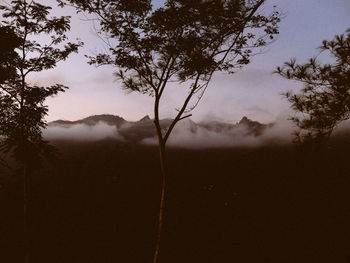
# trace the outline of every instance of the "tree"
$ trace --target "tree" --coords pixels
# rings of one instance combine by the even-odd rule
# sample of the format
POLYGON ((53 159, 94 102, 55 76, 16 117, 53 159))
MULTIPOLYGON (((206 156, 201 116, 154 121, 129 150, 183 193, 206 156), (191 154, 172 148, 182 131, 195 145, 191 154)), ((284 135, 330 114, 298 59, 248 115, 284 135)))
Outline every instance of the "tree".
MULTIPOLYGON (((12 28, 7 26, 8 27, 4 26, 0 28, 0 39, 2 39, 2 43, 0 47, 0 85, 4 83, 7 80, 12 78, 16 74, 16 70, 11 62, 17 59, 18 55, 15 51, 15 48, 18 48, 20 45, 22 40, 15 34, 12 28)), ((8 164, 4 159, 0 157, 0 165, 11 171, 11 167, 8 164)))
POLYGON ((52 156, 53 148, 42 137, 42 129, 46 127, 46 122, 44 118, 47 113, 48 109, 44 104, 46 98, 64 91, 67 87, 60 84, 47 87, 32 85, 27 82, 27 76, 32 73, 54 68, 58 62, 64 60, 73 52, 77 52, 78 48, 82 43, 65 43, 67 39, 65 34, 70 28, 70 18, 66 16, 60 17, 49 17, 51 7, 45 6, 34 1, 14 0, 8 5, 0 5, 2 16, 5 20, 1 22, 5 29, 11 29, 13 34, 12 38, 20 38, 20 43, 9 40, 9 45, 14 44, 18 53, 14 54, 10 49, 10 56, 5 56, 2 65, 6 65, 9 75, 1 80, 0 87, 0 152, 11 153, 20 165, 20 172, 23 176, 24 212, 24 229, 26 239, 28 228, 28 196, 31 172, 39 165, 42 160, 52 156), (38 36, 46 36, 49 40, 46 45, 35 41, 38 36))
POLYGON ((2 41, 0 48, 0 84, 4 83, 4 81, 13 77, 15 73, 15 68, 14 68, 12 63, 10 62, 16 59, 18 55, 15 51, 15 49, 19 47, 22 41, 14 32, 14 31, 11 27, 7 26, 3 26, 1 27, 0 28, 0 37, 2 41))
POLYGON ((166 188, 165 159, 165 146, 174 128, 178 122, 190 116, 190 112, 194 109, 202 97, 210 82, 214 73, 218 71, 233 73, 238 69, 249 63, 254 50, 266 46, 278 32, 277 25, 280 20, 280 14, 275 10, 267 16, 257 12, 266 0, 195 0, 191 1, 181 0, 167 0, 161 8, 152 8, 152 0, 139 0, 135 1, 119 0, 57 0, 63 6, 68 4, 76 7, 78 12, 87 12, 95 16, 101 25, 98 33, 107 38, 106 42, 109 46, 109 51, 91 58, 90 63, 97 65, 115 65, 119 70, 116 74, 123 84, 125 89, 150 95, 154 98, 154 122, 159 144, 160 164, 162 179, 161 197, 154 263, 158 262, 166 188), (162 127, 160 121, 160 106, 169 82, 176 82, 188 87, 188 94, 178 109, 174 119, 168 127, 162 127))
POLYGON ((306 64, 297 64, 295 59, 285 63, 283 67, 278 67, 276 72, 285 78, 301 82, 304 86, 300 93, 295 94, 290 91, 284 94, 284 95, 291 104, 291 108, 295 111, 295 115, 291 119, 297 126, 300 129, 295 133, 296 137, 295 142, 303 145, 314 144, 318 145, 326 143, 329 139, 335 127, 341 122, 350 118, 350 28, 346 34, 338 35, 331 41, 324 40, 322 46, 319 47, 320 52, 326 52, 333 64, 320 64, 316 58, 311 58, 306 64))

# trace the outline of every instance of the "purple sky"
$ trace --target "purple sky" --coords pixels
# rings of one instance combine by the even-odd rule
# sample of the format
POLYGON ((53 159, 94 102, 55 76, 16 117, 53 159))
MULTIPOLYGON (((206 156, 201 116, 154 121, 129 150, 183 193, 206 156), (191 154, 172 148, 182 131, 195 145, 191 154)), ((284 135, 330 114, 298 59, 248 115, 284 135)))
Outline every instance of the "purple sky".
MULTIPOLYGON (((340 34, 350 27, 350 0, 344 0, 268 0, 263 9, 270 10, 271 6, 275 5, 286 14, 280 25, 280 34, 276 42, 268 46, 265 53, 254 57, 251 63, 242 70, 232 76, 222 73, 216 74, 207 92, 198 106, 193 112, 193 120, 200 121, 207 118, 231 122, 235 122, 245 115, 250 118, 264 122, 271 122, 282 116, 286 116, 288 105, 281 96, 281 92, 296 88, 298 84, 281 78, 271 73, 276 67, 281 65, 292 57, 296 57, 299 62, 303 62, 308 58, 317 54, 317 48, 324 39, 332 39, 335 34, 340 34)), ((31 77, 31 81, 38 84, 48 84, 61 83, 70 87, 69 91, 47 101, 49 108, 48 120, 63 119, 74 120, 95 114, 109 113, 119 115, 129 120, 137 120, 147 114, 152 116, 152 109, 153 101, 151 97, 134 93, 129 94, 122 90, 112 74, 115 69, 109 66, 97 68, 87 65, 87 60, 84 55, 90 55, 104 50, 104 43, 95 35, 91 22, 83 21, 84 16, 75 14, 73 10, 68 8, 62 9, 54 8, 54 14, 72 15, 72 29, 69 35, 73 38, 79 37, 85 44, 78 54, 74 54, 65 62, 60 63, 57 68, 31 77)), ((172 117, 177 113, 173 110, 181 104, 181 99, 186 93, 186 89, 179 86, 173 85, 167 92, 161 108, 162 117, 172 117)), ((53 0, 41 2, 56 4, 53 0)))

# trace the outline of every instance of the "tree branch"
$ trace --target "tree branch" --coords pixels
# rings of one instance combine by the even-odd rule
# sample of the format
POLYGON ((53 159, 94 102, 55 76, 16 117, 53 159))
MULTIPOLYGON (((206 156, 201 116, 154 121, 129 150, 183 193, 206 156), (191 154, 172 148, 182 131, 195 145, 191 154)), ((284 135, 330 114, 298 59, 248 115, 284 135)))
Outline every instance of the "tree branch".
POLYGON ((178 113, 176 117, 172 122, 169 127, 164 137, 164 142, 166 143, 173 129, 177 123, 179 121, 180 121, 182 115, 186 109, 188 104, 196 90, 198 86, 198 82, 201 74, 199 72, 193 86, 184 103, 182 107, 178 113))
POLYGON ((1 89, 7 93, 9 96, 10 94, 10 97, 14 99, 19 103, 20 103, 20 100, 18 98, 5 88, 4 89, 3 85, 0 85, 0 89, 1 89))

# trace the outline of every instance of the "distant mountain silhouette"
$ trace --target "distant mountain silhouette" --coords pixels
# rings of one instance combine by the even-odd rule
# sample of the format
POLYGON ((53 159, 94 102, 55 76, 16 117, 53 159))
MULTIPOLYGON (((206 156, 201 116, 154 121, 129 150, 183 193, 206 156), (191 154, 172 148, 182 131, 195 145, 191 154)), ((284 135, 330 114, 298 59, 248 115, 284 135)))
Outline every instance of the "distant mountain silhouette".
POLYGON ((240 121, 238 124, 239 126, 243 126, 247 128, 247 133, 246 135, 258 136, 262 135, 266 128, 273 126, 273 124, 262 124, 256 121, 253 121, 244 116, 240 121))
POLYGON ((107 114, 104 114, 100 115, 95 115, 79 120, 75 121, 61 120, 57 120, 49 123, 49 126, 69 126, 77 124, 83 124, 91 126, 93 126, 100 122, 103 122, 109 125, 115 125, 118 127, 122 125, 122 124, 126 122, 124 119, 118 116, 107 114))
MULTIPOLYGON (((156 136, 156 133, 153 121, 148 115, 142 118, 138 121, 132 122, 126 120, 119 116, 105 114, 101 115, 95 115, 76 121, 58 120, 49 123, 49 127, 61 127, 68 128, 78 124, 82 124, 90 126, 94 126, 100 123, 105 123, 112 126, 116 126, 118 132, 125 140, 137 142, 147 138, 151 138, 156 136)), ((262 135, 266 128, 273 126, 273 124, 262 124, 256 121, 251 120, 244 116, 237 124, 233 124, 215 121, 197 123, 189 119, 185 120, 186 124, 186 129, 191 133, 196 134, 199 128, 209 132, 224 133, 229 133, 236 130, 245 136, 252 136, 256 137, 262 135)), ((170 119, 164 119, 160 121, 161 123, 161 127, 165 129, 169 126, 172 120, 170 119)))
POLYGON ((236 128, 240 128, 244 131, 244 135, 254 136, 258 136, 262 135, 266 128, 272 127, 274 125, 272 124, 262 124, 256 121, 253 121, 245 116, 236 124, 231 124, 215 121, 204 123, 199 123, 198 125, 208 130, 218 132, 223 132, 231 130, 236 128))

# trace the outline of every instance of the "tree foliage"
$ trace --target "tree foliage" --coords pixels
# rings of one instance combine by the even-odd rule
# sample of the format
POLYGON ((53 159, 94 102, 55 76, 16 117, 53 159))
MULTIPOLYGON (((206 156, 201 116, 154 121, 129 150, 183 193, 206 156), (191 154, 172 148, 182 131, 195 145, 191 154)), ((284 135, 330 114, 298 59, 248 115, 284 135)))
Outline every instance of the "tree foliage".
POLYGON ((4 152, 11 152, 20 163, 33 166, 40 158, 47 157, 52 149, 42 137, 42 130, 46 125, 44 117, 49 109, 44 104, 45 99, 67 89, 64 85, 57 84, 52 86, 41 86, 33 85, 27 82, 27 76, 32 73, 54 68, 58 62, 65 60, 72 52, 77 52, 80 42, 75 43, 67 42, 66 32, 70 29, 70 18, 66 16, 60 17, 50 17, 50 8, 34 1, 14 0, 8 5, 0 5, 1 14, 3 18, 1 22, 3 30, 11 30, 11 34, 8 39, 9 53, 3 57, 2 65, 11 70, 11 74, 4 78, 0 84, 0 150, 4 152), (48 44, 43 44, 44 37, 49 39, 48 44), (40 43, 36 40, 41 37, 40 43))
POLYGON ((19 47, 22 41, 14 32, 14 31, 11 27, 7 26, 3 26, 1 27, 0 28, 0 37, 1 41, 0 50, 0 83, 2 83, 6 80, 12 78, 15 74, 15 69, 12 62, 13 60, 17 59, 18 55, 15 51, 15 49, 19 47))
POLYGON ((350 29, 346 34, 338 35, 331 41, 324 40, 322 44, 319 48, 321 52, 327 52, 332 63, 324 64, 319 63, 316 58, 311 58, 306 64, 297 64, 295 59, 285 63, 283 67, 278 67, 276 72, 285 78, 295 80, 301 82, 304 86, 300 93, 288 92, 284 94, 290 103, 292 108, 296 113, 292 119, 299 129, 296 133, 296 143, 321 142, 326 142, 331 135, 335 127, 341 122, 350 118, 350 29))

